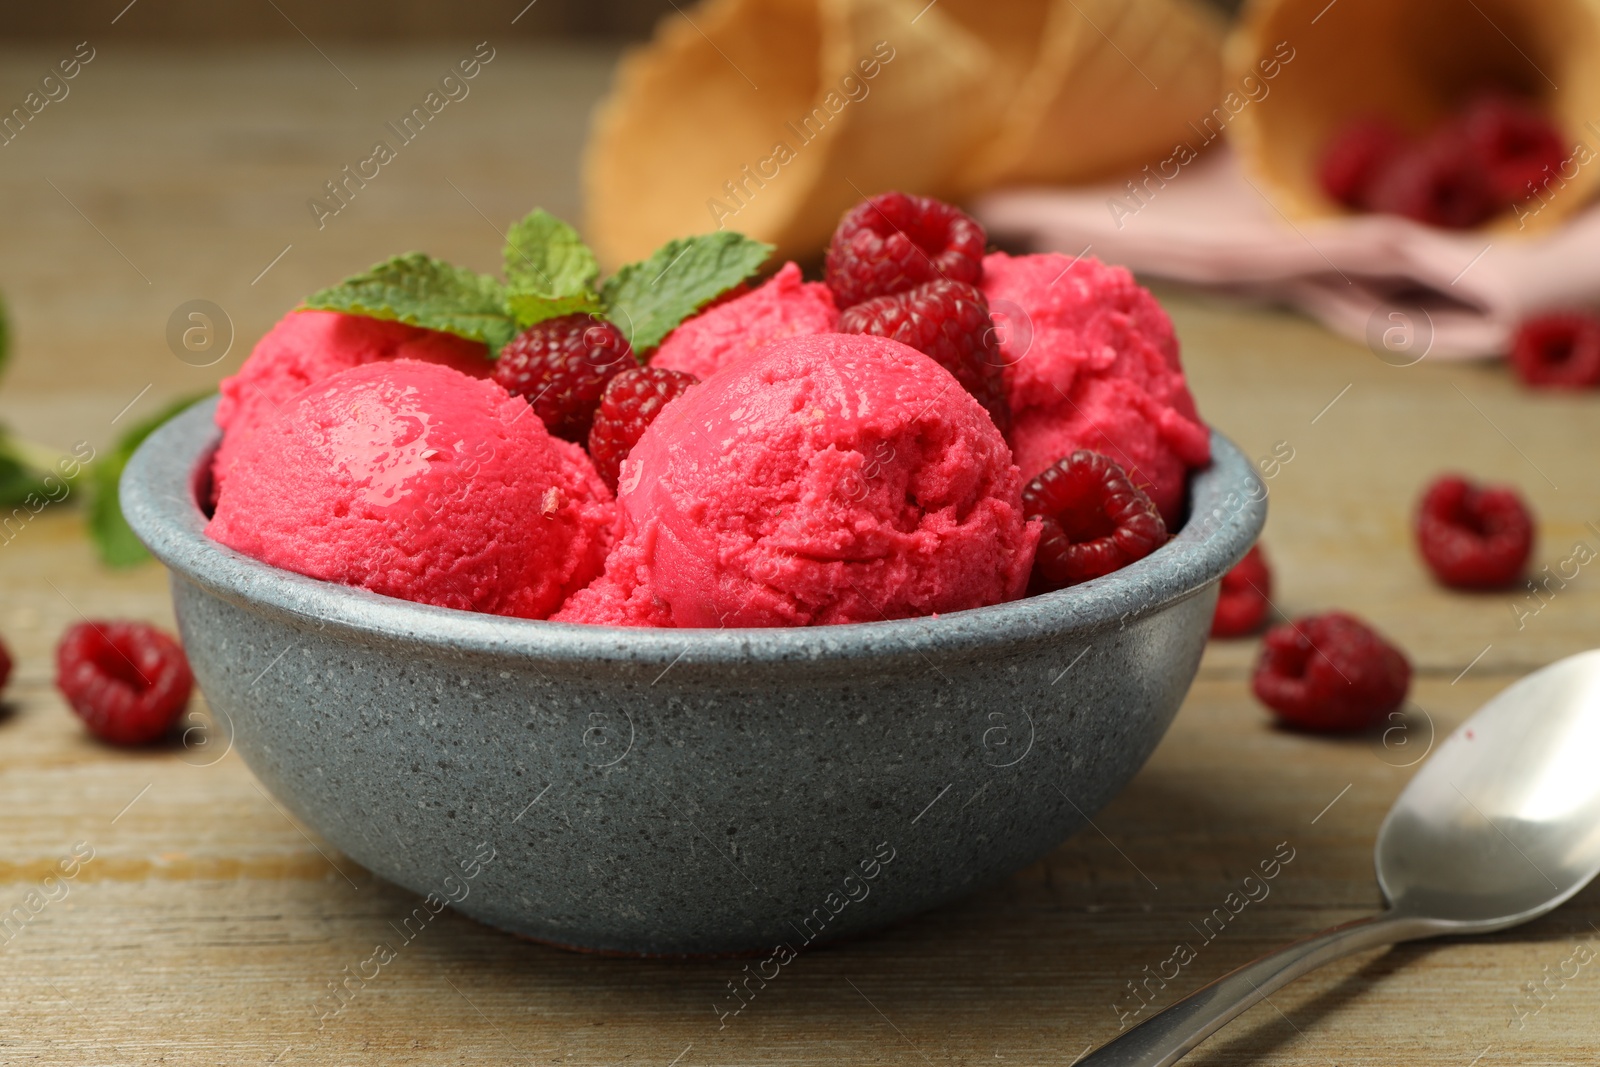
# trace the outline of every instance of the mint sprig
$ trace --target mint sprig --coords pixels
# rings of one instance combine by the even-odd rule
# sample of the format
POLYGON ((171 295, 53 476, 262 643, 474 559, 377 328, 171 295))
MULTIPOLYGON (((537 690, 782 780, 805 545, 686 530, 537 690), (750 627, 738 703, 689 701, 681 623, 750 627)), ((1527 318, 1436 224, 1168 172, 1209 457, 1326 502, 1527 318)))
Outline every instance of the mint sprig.
MULTIPOLYGON (((123 517, 118 496, 118 482, 127 462, 140 443, 163 423, 202 397, 192 396, 171 405, 128 430, 109 453, 82 463, 43 445, 18 438, 4 427, 0 427, 0 508, 16 517, 36 515, 53 504, 69 504, 78 498, 75 487, 82 482, 87 495, 86 528, 102 559, 111 566, 128 566, 148 558, 148 554, 123 517)), ((5 366, 9 353, 10 332, 4 306, 0 303, 0 370, 5 366)))
POLYGON ((515 336, 519 328, 507 308, 505 287, 497 280, 414 251, 385 261, 338 284, 312 294, 305 302, 307 308, 336 311, 410 324, 452 333, 488 344, 492 355, 515 336))
POLYGON ((4 428, 0 426, 0 509, 8 510, 46 499, 51 499, 50 488, 44 481, 45 475, 54 473, 55 456, 40 446, 21 441, 4 428))
POLYGON ((120 437, 109 451, 88 464, 88 498, 86 520, 88 532, 103 562, 112 567, 128 567, 149 558, 149 553, 127 524, 120 505, 119 482, 127 463, 140 444, 162 425, 194 404, 213 394, 208 392, 188 396, 171 403, 150 417, 134 425, 120 437))
POLYGON ((772 246, 726 231, 673 240, 644 261, 628 264, 597 288, 600 270, 596 258, 572 227, 540 209, 511 226, 503 253, 506 283, 416 252, 392 258, 309 297, 303 306, 408 323, 485 342, 492 358, 522 330, 550 318, 575 313, 599 314, 620 328, 638 355, 644 355, 687 317, 755 273, 772 252, 772 246))
POLYGON ((553 296, 568 296, 592 292, 599 273, 599 265, 592 252, 572 227, 541 209, 536 209, 510 227, 503 252, 506 280, 511 287, 541 291, 553 296))
MULTIPOLYGON (((26 507, 30 515, 42 509, 46 502, 63 499, 55 494, 61 483, 50 484, 46 478, 67 480, 56 468, 57 455, 47 447, 17 438, 5 426, 0 426, 0 509, 7 512, 26 507)), ((5 303, 0 299, 0 373, 10 361, 11 331, 5 303)), ((11 535, 2 538, 9 541, 11 535)))
POLYGON ((624 331, 636 352, 654 348, 673 328, 708 303, 755 273, 774 248, 729 230, 714 233, 672 240, 643 261, 626 265, 604 283, 600 293, 609 318, 624 331))

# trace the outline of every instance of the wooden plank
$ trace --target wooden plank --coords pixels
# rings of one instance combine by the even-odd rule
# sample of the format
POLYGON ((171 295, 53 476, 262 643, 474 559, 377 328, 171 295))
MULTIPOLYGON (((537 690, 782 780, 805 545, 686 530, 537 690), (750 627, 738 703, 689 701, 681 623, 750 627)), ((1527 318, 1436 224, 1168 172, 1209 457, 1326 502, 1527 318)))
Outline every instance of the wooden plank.
MULTIPOLYGON (((1275 451, 1293 456, 1269 482, 1269 521, 1263 538, 1278 580, 1275 602, 1289 616, 1340 607, 1364 616, 1403 645, 1421 670, 1453 677, 1481 654, 1473 670, 1523 671, 1589 647, 1600 632, 1600 573, 1570 561, 1561 580, 1578 543, 1600 554, 1600 468, 1590 461, 1596 434, 1596 397, 1533 394, 1517 386, 1502 365, 1422 362, 1406 369, 1384 364, 1365 349, 1329 335, 1313 324, 1281 312, 1246 313, 1164 291, 1184 345, 1187 368, 1201 412, 1250 455, 1271 466, 1275 451), (1415 503, 1432 477, 1451 470, 1520 489, 1540 519, 1532 570, 1550 567, 1555 576, 1548 588, 1468 595, 1445 590, 1432 582, 1414 549, 1411 525, 1415 503)), ((1217 649, 1209 661, 1244 668, 1250 651, 1242 645, 1217 649)))

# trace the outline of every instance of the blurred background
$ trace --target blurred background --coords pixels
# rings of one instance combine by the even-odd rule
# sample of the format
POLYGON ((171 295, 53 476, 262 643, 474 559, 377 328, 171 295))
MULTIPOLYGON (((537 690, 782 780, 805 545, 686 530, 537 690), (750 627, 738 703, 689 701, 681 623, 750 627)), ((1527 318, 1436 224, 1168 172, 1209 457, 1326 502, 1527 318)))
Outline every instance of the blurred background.
MULTIPOLYGON (((316 39, 364 42, 435 42, 491 32, 521 40, 576 38, 611 40, 645 39, 661 15, 672 12, 671 5, 660 0, 541 0, 527 5, 493 0, 464 0, 446 5, 415 0, 387 3, 371 0, 331 4, 308 3, 303 0, 278 0, 274 3, 209 3, 199 0, 159 3, 143 0, 148 10, 127 18, 127 39, 161 43, 204 41, 238 45, 299 38, 300 31, 316 39), (508 30, 508 20, 519 15, 514 26, 508 30)), ((56 40, 104 28, 127 4, 127 0, 71 4, 71 10, 52 10, 42 6, 8 14, 7 35, 13 40, 56 40)))
MULTIPOLYGON (((274 3, 209 3, 204 0, 177 0, 158 4, 144 0, 151 9, 129 23, 127 39, 163 43, 206 41, 235 44, 293 39, 302 31, 308 36, 361 42, 435 42, 455 36, 507 35, 507 18, 517 18, 508 35, 518 40, 639 41, 647 38, 660 17, 678 12, 668 0, 510 0, 461 0, 445 5, 419 0, 358 0, 337 4, 314 4, 299 0, 278 0, 274 3)), ((103 28, 126 6, 127 0, 74 3, 70 10, 51 10, 43 6, 18 10, 7 15, 6 36, 11 42, 60 40, 103 28)), ((1214 0, 1217 8, 1232 11, 1240 0, 1214 0)))

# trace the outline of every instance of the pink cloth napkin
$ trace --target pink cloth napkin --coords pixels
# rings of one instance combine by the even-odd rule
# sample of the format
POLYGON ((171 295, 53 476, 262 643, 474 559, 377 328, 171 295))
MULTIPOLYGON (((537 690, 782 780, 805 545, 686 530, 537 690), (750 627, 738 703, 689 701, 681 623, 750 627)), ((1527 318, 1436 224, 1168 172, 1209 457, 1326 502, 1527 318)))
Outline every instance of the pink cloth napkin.
POLYGON ((1456 232, 1434 229, 1398 217, 1374 215, 1292 222, 1277 211, 1224 147, 1203 154, 1160 187, 1151 179, 1135 199, 1126 185, 1012 190, 988 194, 977 202, 974 214, 997 236, 1020 241, 1036 249, 1089 255, 1148 274, 1297 306, 1340 334, 1391 350, 1396 358, 1462 358, 1503 353, 1517 324, 1530 313, 1550 308, 1591 306, 1600 303, 1600 206, 1589 208, 1553 230, 1532 237, 1516 232, 1456 232))

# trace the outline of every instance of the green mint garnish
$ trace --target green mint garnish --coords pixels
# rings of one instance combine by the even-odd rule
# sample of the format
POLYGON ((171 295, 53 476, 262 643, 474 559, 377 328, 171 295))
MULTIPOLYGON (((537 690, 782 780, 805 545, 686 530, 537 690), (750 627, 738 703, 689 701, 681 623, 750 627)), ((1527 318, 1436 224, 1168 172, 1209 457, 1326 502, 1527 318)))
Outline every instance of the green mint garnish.
POLYGON ((577 312, 597 312, 603 309, 594 288, 600 270, 595 257, 573 228, 540 208, 511 226, 504 252, 505 274, 509 291, 508 306, 519 326, 525 328, 545 319, 577 312))
POLYGON ((213 395, 209 392, 186 397, 170 404, 149 418, 131 427, 108 452, 87 464, 89 494, 86 518, 88 531, 103 562, 112 567, 128 567, 149 558, 149 553, 127 524, 120 506, 118 487, 124 468, 138 446, 159 427, 197 402, 213 395))
POLYGON ((507 295, 507 307, 520 331, 547 319, 580 312, 589 313, 604 312, 597 295, 587 294, 565 297, 549 297, 542 294, 513 289, 507 295))
POLYGON ((679 323, 756 272, 772 252, 772 247, 729 230, 671 241, 644 261, 626 265, 596 290, 599 271, 597 260, 572 227, 540 209, 511 225, 503 254, 506 283, 415 252, 398 256, 309 297, 303 306, 407 323, 486 342, 491 359, 522 330, 550 318, 577 313, 600 314, 620 328, 640 356, 652 349, 679 323))
POLYGON ((645 352, 655 347, 671 330, 710 301, 750 277, 769 256, 774 247, 731 231, 719 232, 672 240, 643 261, 626 265, 604 283, 600 293, 610 319, 624 332, 636 352, 645 352))
POLYGON ((505 289, 498 280, 415 252, 392 258, 335 286, 318 291, 306 300, 305 307, 397 321, 451 333, 487 343, 493 357, 519 330, 507 307, 505 289))
POLYGON ((26 443, 14 438, 5 428, 0 428, 0 508, 8 510, 30 504, 29 497, 33 497, 35 501, 53 499, 43 479, 47 473, 54 473, 55 456, 39 446, 26 443))

